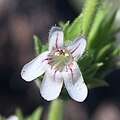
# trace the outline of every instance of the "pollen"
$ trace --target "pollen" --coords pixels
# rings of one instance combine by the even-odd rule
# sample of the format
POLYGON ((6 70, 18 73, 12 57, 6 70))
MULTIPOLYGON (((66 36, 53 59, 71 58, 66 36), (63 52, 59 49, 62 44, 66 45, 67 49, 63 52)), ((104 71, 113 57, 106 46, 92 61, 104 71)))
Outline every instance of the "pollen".
POLYGON ((61 72, 63 71, 67 64, 71 63, 72 59, 71 54, 65 49, 56 49, 58 50, 53 50, 49 55, 52 59, 53 60, 48 60, 49 65, 51 65, 51 68, 55 70, 57 70, 61 72))
POLYGON ((70 68, 73 68, 74 64, 72 62, 70 65, 70 68))
POLYGON ((67 52, 63 49, 63 51, 62 49, 63 53, 67 52))
POLYGON ((59 52, 55 52, 55 56, 59 56, 61 54, 59 52))
POLYGON ((55 64, 52 68, 52 69, 56 69, 56 65, 55 64))
POLYGON ((65 56, 66 57, 70 56, 69 55, 66 51, 65 56))

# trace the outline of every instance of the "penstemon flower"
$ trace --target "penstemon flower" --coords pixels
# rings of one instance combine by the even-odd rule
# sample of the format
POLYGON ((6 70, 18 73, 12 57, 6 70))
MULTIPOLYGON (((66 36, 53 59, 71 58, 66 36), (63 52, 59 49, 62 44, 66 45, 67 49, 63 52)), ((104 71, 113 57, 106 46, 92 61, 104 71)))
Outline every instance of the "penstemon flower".
POLYGON ((56 99, 59 95, 62 88, 63 82, 64 82, 66 88, 70 96, 75 100, 80 102, 84 101, 87 95, 88 91, 85 83, 84 82, 81 72, 77 64, 77 60, 81 57, 85 49, 86 45, 86 41, 84 37, 78 36, 73 42, 68 45, 66 45, 63 43, 64 35, 62 31, 59 27, 52 27, 52 28, 50 31, 48 40, 49 42, 49 51, 44 52, 42 53, 30 62, 25 65, 22 70, 21 73, 22 78, 27 81, 31 81, 38 77, 44 73, 45 73, 44 78, 40 86, 40 92, 43 98, 49 101, 52 100, 56 99))

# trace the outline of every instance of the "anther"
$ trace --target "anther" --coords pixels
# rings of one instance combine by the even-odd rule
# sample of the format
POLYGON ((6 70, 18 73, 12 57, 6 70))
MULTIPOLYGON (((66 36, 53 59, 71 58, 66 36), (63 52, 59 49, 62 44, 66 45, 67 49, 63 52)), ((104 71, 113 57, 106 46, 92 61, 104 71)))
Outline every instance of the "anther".
POLYGON ((65 53, 65 50, 63 48, 63 53, 65 53))
POLYGON ((70 55, 67 53, 65 53, 65 57, 68 57, 70 55))
POLYGON ((56 69, 56 68, 55 64, 52 68, 52 69, 56 69))
POLYGON ((59 56, 61 54, 59 52, 55 52, 55 56, 59 56))

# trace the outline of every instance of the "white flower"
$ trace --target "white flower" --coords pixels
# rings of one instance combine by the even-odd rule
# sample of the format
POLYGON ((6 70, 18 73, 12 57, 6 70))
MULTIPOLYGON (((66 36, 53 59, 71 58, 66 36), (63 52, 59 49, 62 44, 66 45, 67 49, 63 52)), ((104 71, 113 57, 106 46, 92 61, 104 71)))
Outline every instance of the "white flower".
POLYGON ((22 78, 27 81, 31 81, 38 77, 44 73, 45 73, 45 75, 40 87, 40 92, 43 98, 49 101, 55 99, 59 96, 63 83, 64 82, 66 88, 70 96, 75 100, 80 102, 84 101, 87 95, 88 91, 83 79, 81 72, 78 66, 76 61, 81 57, 84 51, 86 46, 86 42, 85 38, 80 36, 75 39, 72 44, 66 45, 63 42, 64 37, 63 33, 59 27, 52 27, 51 32, 50 30, 48 41, 49 39, 49 51, 47 51, 41 54, 34 59, 30 62, 25 65, 22 70, 21 73, 22 78))
POLYGON ((10 116, 5 120, 19 120, 17 116, 16 115, 12 115, 10 116))

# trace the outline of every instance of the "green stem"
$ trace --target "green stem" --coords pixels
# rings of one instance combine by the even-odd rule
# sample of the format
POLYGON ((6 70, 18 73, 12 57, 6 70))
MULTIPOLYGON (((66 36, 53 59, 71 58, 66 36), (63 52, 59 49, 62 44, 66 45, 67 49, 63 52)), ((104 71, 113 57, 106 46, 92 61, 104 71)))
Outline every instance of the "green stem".
POLYGON ((35 34, 33 37, 34 38, 34 42, 35 52, 37 56, 41 53, 42 46, 41 45, 39 39, 35 34))
POLYGON ((53 102, 52 100, 50 107, 48 116, 48 120, 62 120, 63 116, 64 102, 61 100, 54 100, 53 102))
POLYGON ((83 10, 83 25, 82 30, 84 31, 82 31, 84 36, 86 36, 87 37, 93 24, 95 17, 99 7, 101 4, 101 0, 86 0, 85 6, 83 10))

